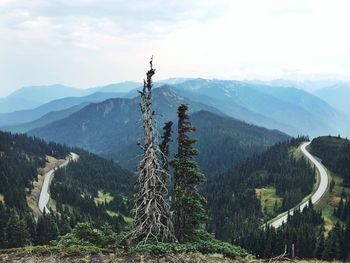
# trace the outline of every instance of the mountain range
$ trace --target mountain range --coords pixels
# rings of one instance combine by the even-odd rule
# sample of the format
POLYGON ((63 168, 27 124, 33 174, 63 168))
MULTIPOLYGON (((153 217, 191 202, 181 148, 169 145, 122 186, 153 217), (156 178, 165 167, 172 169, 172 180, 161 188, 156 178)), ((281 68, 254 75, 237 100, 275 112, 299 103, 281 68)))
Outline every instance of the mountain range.
POLYGON ((114 93, 116 92, 121 93, 125 93, 142 85, 141 83, 135 82, 120 82, 122 83, 110 84, 105 86, 97 87, 86 89, 79 89, 67 86, 61 85, 35 86, 31 86, 22 88, 14 92, 8 96, 0 99, 0 113, 7 113, 17 111, 30 109, 38 107, 41 105, 51 101, 67 97, 80 97, 89 95, 98 92, 114 93))
MULTIPOLYGON (((64 119, 51 123, 44 127, 31 130, 29 134, 45 139, 73 146, 78 146, 106 157, 112 158, 127 167, 134 168, 137 163, 137 155, 142 153, 137 144, 137 139, 141 137, 141 116, 139 110, 139 98, 132 99, 124 98, 110 99, 100 103, 91 104, 64 119)), ((190 112, 193 116, 193 123, 198 129, 194 135, 200 139, 198 146, 201 153, 199 160, 201 167, 207 172, 214 172, 230 163, 234 163, 257 152, 262 151, 272 144, 282 140, 286 140, 288 136, 278 131, 272 131, 242 122, 225 115, 215 108, 186 98, 178 95, 169 87, 154 89, 153 98, 153 107, 159 130, 164 122, 170 120, 176 123, 176 114, 178 105, 185 103, 190 105, 190 112)))
MULTIPOLYGON (((109 93, 97 92, 90 95, 85 96, 81 97, 67 97, 60 99, 54 100, 39 106, 39 107, 32 109, 17 111, 9 113, 0 113, 0 125, 4 127, 8 127, 7 130, 15 131, 9 127, 15 126, 14 129, 17 130, 21 130, 20 126, 28 126, 28 121, 29 123, 38 119, 49 113, 59 111, 66 110, 72 107, 77 106, 81 104, 86 103, 100 102, 110 98, 122 97, 126 94, 122 93, 109 93), (20 125, 25 123, 27 125, 20 125)), ((27 129, 22 128, 23 132, 27 129)), ((66 116, 61 114, 61 116, 66 117, 66 116)), ((57 117, 53 118, 57 120, 57 117)), ((80 108, 76 108, 77 110, 80 108)))
MULTIPOLYGON (((346 102, 343 103, 344 107, 338 107, 336 101, 346 97, 347 88, 343 88, 343 93, 329 91, 321 99, 321 90, 313 94, 300 89, 286 86, 274 86, 262 83, 242 81, 196 79, 171 79, 157 82, 155 86, 171 88, 176 94, 192 101, 201 103, 214 108, 227 115, 246 122, 271 129, 277 129, 291 135, 308 135, 312 137, 327 134, 340 134, 346 136, 350 135, 350 114, 346 114, 346 102)), ((136 83, 128 85, 129 93, 107 93, 106 91, 116 90, 115 86, 121 88, 118 84, 99 89, 103 91, 86 96, 73 98, 69 97, 53 101, 32 110, 0 114, 0 126, 10 131, 20 131, 25 132, 32 128, 38 128, 49 123, 49 119, 45 122, 37 122, 38 126, 32 122, 52 111, 62 111, 85 102, 98 102, 110 98, 133 98, 137 96, 136 88, 129 89, 141 85, 136 83)), ((69 114, 58 113, 52 120, 57 120, 69 114)), ((76 110, 82 109, 76 106, 76 110)), ((73 113, 74 109, 68 112, 73 113)))
MULTIPOLYGON (((214 173, 226 166, 230 162, 234 163, 264 149, 269 146, 279 141, 286 140, 287 136, 308 135, 312 137, 327 134, 350 134, 350 118, 342 111, 332 106, 319 97, 300 89, 286 86, 272 86, 268 84, 226 80, 188 79, 172 79, 156 83, 157 87, 154 91, 153 104, 159 132, 164 122, 170 120, 176 123, 176 112, 179 104, 185 103, 190 105, 190 112, 193 116, 193 123, 199 128, 194 135, 200 138, 198 145, 203 154, 199 157, 198 161, 205 172, 214 173)), ((95 92, 89 95, 77 97, 66 97, 48 102, 33 109, 0 114, 0 129, 15 132, 25 132, 38 137, 73 146, 78 146, 98 154, 115 160, 127 167, 134 169, 138 159, 134 157, 141 153, 137 145, 137 139, 141 137, 141 115, 139 111, 139 99, 136 91, 139 83, 126 83, 101 87, 99 92, 95 92), (111 92, 120 89, 127 92, 111 92)))

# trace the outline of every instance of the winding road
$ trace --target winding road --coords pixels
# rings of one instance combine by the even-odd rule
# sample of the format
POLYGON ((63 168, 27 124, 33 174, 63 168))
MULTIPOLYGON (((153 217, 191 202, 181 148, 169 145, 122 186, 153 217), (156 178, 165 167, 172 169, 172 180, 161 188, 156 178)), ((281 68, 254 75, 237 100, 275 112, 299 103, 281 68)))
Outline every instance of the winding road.
MULTIPOLYGON (((306 148, 311 142, 304 142, 301 146, 301 150, 305 157, 307 158, 314 164, 318 171, 320 176, 320 181, 317 189, 311 196, 311 197, 304 201, 300 204, 292 209, 291 210, 289 214, 293 215, 293 212, 297 209, 302 210, 308 203, 310 199, 313 204, 319 201, 326 192, 327 190, 329 181, 327 172, 323 165, 312 155, 308 152, 306 148)), ((288 215, 288 211, 286 211, 272 220, 269 224, 270 225, 276 228, 280 227, 281 225, 287 221, 288 215)))
POLYGON ((72 152, 71 152, 68 159, 65 162, 58 166, 52 169, 44 175, 44 180, 40 194, 38 204, 39 210, 43 213, 45 209, 46 214, 47 213, 49 213, 49 209, 47 207, 48 201, 49 203, 50 196, 48 192, 50 183, 51 182, 51 178, 56 170, 59 168, 61 168, 67 166, 69 162, 74 161, 76 161, 79 157, 78 155, 72 152))

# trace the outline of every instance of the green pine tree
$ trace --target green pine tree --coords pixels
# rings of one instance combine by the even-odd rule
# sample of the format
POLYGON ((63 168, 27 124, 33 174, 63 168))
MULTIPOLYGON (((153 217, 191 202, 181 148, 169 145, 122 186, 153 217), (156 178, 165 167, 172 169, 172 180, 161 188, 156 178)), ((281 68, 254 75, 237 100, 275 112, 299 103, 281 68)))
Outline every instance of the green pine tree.
POLYGON ((55 216, 51 214, 46 214, 44 211, 43 215, 38 218, 37 227, 37 238, 36 242, 38 245, 42 245, 47 244, 51 241, 56 239, 59 235, 59 231, 56 220, 55 216))
POLYGON ((11 213, 6 229, 7 246, 10 248, 21 247, 29 243, 29 234, 26 227, 25 222, 21 220, 18 214, 14 209, 11 213))
POLYGON ((5 207, 1 201, 0 202, 0 248, 5 248, 6 244, 6 239, 5 234, 7 219, 7 215, 5 207))
POLYGON ((194 156, 198 155, 199 151, 192 146, 197 141, 188 136, 189 132, 195 131, 195 128, 191 125, 190 118, 187 112, 188 110, 188 105, 183 104, 178 107, 178 151, 172 163, 174 170, 174 186, 175 190, 174 205, 174 221, 175 235, 178 241, 182 243, 190 241, 194 239, 197 230, 202 229, 207 217, 203 206, 206 202, 204 197, 197 190, 198 185, 204 181, 205 177, 200 171, 197 164, 193 159, 194 156))
POLYGON ((324 229, 324 228, 325 227, 321 226, 319 231, 317 240, 316 247, 314 253, 314 257, 318 259, 322 259, 322 254, 324 250, 325 246, 324 229))

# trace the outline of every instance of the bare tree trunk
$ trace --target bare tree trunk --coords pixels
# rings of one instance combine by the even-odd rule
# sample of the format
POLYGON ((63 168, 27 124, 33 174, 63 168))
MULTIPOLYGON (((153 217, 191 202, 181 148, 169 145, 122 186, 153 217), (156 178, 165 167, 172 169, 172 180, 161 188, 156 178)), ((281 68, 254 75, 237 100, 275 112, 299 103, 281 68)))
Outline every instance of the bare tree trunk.
POLYGON ((139 166, 138 188, 135 199, 134 218, 132 239, 145 243, 148 241, 163 242, 174 240, 173 228, 170 216, 168 199, 168 189, 167 180, 164 180, 164 176, 167 176, 167 172, 164 170, 164 166, 160 163, 158 158, 161 154, 155 135, 153 119, 153 113, 151 109, 152 87, 152 77, 155 73, 151 59, 150 64, 150 69, 147 73, 147 80, 145 80, 143 90, 139 92, 141 96, 140 106, 143 117, 144 139, 144 156, 139 166))

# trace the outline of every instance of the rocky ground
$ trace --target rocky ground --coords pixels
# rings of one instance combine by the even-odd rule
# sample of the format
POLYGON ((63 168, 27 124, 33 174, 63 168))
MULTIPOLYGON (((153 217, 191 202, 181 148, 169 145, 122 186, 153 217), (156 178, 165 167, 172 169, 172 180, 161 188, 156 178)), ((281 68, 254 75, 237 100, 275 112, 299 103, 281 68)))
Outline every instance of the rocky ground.
POLYGON ((0 262, 29 263, 45 262, 46 263, 56 263, 60 262, 65 263, 83 263, 87 262, 100 263, 125 262, 136 263, 166 263, 170 262, 177 263, 218 263, 216 262, 225 263, 234 263, 247 262, 243 261, 223 258, 223 257, 219 255, 215 255, 187 254, 170 255, 162 256, 147 256, 143 255, 123 256, 114 254, 102 255, 69 255, 61 253, 63 254, 39 255, 33 255, 29 254, 25 255, 7 254, 0 255, 0 262))

